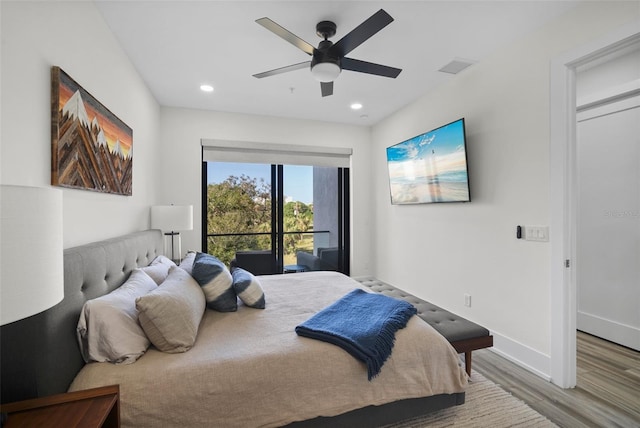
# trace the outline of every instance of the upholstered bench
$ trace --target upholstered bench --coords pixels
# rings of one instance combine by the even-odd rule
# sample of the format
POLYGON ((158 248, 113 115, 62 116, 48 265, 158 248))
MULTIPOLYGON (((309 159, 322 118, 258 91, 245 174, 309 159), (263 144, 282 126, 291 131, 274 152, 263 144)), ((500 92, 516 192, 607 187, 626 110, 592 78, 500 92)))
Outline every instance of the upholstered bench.
POLYGON ((358 279, 358 282, 376 292, 407 301, 416 307, 418 316, 430 325, 447 339, 458 353, 464 353, 466 372, 471 375, 472 351, 493 346, 493 337, 487 329, 439 307, 416 297, 404 291, 376 279, 358 279))

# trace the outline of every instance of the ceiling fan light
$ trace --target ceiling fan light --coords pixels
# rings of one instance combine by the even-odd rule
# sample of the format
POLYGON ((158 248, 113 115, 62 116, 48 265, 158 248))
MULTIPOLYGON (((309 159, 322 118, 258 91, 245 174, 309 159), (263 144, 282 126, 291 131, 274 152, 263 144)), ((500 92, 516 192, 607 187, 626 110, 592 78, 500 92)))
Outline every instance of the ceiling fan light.
POLYGON ((312 67, 311 72, 315 79, 320 82, 333 82, 339 75, 341 71, 340 67, 336 64, 331 62, 326 62, 322 63, 317 63, 312 67))

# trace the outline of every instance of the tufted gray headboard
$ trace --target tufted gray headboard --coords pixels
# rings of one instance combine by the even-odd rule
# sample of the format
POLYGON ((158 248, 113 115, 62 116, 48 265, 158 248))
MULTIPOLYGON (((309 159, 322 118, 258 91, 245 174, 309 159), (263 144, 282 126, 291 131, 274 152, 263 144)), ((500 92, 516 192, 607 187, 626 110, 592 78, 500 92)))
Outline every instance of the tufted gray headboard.
MULTIPOLYGON (((64 250, 64 271, 65 293, 64 299, 54 307, 34 316, 0 327, 1 402, 5 403, 24 399, 65 392, 84 363, 79 350, 76 335, 76 327, 81 309, 85 301, 106 294, 121 285, 136 267, 146 266, 163 251, 163 238, 160 230, 147 230, 64 250)), ((33 269, 38 268, 36 259, 33 269)))

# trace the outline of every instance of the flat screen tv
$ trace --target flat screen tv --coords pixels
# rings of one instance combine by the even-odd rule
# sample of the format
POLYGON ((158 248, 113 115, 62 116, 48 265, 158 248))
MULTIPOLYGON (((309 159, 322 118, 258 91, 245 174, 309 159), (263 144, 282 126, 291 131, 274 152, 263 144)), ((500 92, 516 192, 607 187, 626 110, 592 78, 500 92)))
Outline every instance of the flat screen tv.
POLYGON ((392 146, 386 149, 390 185, 391 203, 396 205, 407 204, 419 204, 449 202, 470 202, 470 197, 466 147, 465 122, 463 118, 392 146))

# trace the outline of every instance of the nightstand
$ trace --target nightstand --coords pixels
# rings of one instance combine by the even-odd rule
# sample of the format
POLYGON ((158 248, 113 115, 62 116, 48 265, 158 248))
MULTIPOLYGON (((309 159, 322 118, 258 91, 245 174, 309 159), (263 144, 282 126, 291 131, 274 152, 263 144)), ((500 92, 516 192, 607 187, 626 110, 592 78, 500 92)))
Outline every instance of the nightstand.
POLYGON ((74 427, 91 428, 95 427, 114 428, 120 427, 119 390, 119 385, 114 385, 60 394, 1 405, 0 411, 9 414, 2 428, 35 427, 44 426, 51 427, 64 427, 69 428, 74 427))

